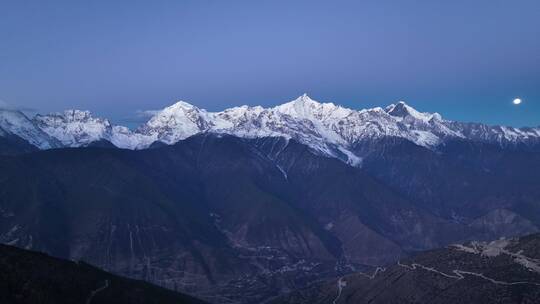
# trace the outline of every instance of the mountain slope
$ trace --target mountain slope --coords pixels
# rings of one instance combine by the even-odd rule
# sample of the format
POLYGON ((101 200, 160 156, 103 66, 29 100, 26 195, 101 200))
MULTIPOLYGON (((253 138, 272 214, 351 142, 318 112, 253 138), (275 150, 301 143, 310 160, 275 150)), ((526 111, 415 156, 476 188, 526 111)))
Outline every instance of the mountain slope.
POLYGON ((271 303, 334 303, 338 304, 357 303, 436 303, 440 304, 453 303, 535 303, 540 297, 540 235, 536 234, 517 239, 501 240, 490 242, 474 242, 421 253, 412 258, 400 261, 385 268, 379 268, 368 274, 360 273, 345 276, 331 282, 315 285, 309 288, 295 292, 271 303))
POLYGON ((32 121, 25 116, 22 112, 15 110, 0 109, 0 137, 17 137, 40 149, 48 149, 61 147, 61 143, 56 139, 47 134, 32 121))
POLYGON ((120 277, 106 272, 82 262, 75 262, 58 259, 44 254, 20 249, 10 246, 0 245, 0 302, 7 304, 39 303, 44 304, 49 303, 53 304, 70 303, 142 303, 173 303, 177 304, 204 303, 203 301, 143 282, 120 277))
POLYGON ((458 222, 465 223, 472 219, 478 219, 492 209, 508 210, 539 224, 536 206, 537 198, 540 193, 535 181, 540 165, 540 153, 526 149, 516 149, 502 148, 496 144, 486 144, 460 140, 447 142, 435 151, 421 147, 400 139, 389 139, 382 141, 374 141, 367 145, 360 147, 367 156, 364 158, 363 169, 376 178, 395 189, 401 196, 415 202, 419 206, 439 216, 458 222))
MULTIPOLYGON (((108 270, 135 278, 144 279, 172 289, 194 292, 210 299, 219 292, 240 291, 227 285, 238 286, 235 280, 250 280, 257 275, 273 276, 273 272, 304 259, 325 261, 333 266, 335 259, 325 242, 313 230, 312 220, 266 189, 272 182, 284 182, 282 174, 276 167, 253 152, 251 146, 243 143, 241 139, 200 136, 174 146, 140 151, 95 148, 50 150, 37 153, 5 158, 0 161, 1 172, 0 201, 2 216, 0 223, 0 242, 42 250, 56 256, 73 259, 81 259, 108 270), (269 264, 267 259, 272 256, 274 261, 269 264)), ((279 285, 267 284, 254 287, 263 289, 252 296, 260 298, 279 291, 279 285)))
MULTIPOLYGON (((30 152, 39 150, 38 148, 20 137, 15 135, 9 134, 6 131, 3 136, 0 136, 0 151, 0 155, 13 155, 30 152)), ((3 133, 0 127, 0 135, 3 133)))
POLYGON ((137 151, 104 148, 56 149, 0 158, 0 242, 40 250, 59 257, 86 261, 112 272, 147 281, 219 302, 256 303, 311 282, 394 261, 415 251, 438 247, 469 239, 487 239, 536 232, 540 226, 540 220, 535 216, 540 194, 535 184, 540 170, 531 170, 519 178, 512 169, 536 168, 540 162, 533 152, 523 152, 529 157, 497 147, 492 151, 471 149, 466 159, 496 160, 489 175, 464 161, 453 162, 461 156, 451 150, 442 154, 401 139, 411 150, 398 146, 394 153, 387 149, 386 161, 367 157, 363 168, 354 167, 334 158, 320 156, 307 145, 280 137, 249 139, 220 134, 200 134, 173 144, 137 151), (460 205, 461 195, 452 195, 451 188, 467 181, 475 190, 472 200, 460 205), (497 185, 512 184, 508 191, 488 186, 493 182, 497 185), (412 172, 415 182, 400 186, 412 172), (437 196, 438 189, 449 198, 437 196), (456 167, 446 175, 441 172, 456 167), (454 204, 463 207, 447 209, 454 204), (390 183, 396 176, 399 183, 390 183))

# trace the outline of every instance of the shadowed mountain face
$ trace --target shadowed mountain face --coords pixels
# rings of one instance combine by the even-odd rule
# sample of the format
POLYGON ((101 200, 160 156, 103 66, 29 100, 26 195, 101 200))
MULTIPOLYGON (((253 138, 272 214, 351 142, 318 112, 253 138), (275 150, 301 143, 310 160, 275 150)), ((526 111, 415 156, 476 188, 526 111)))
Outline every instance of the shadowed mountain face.
POLYGON ((203 301, 140 281, 124 278, 108 273, 82 262, 78 263, 54 258, 44 254, 20 249, 10 246, 0 245, 0 302, 6 304, 40 304, 85 303, 89 304, 108 303, 157 303, 194 304, 203 304, 203 301))
POLYGON ((400 261, 385 268, 379 268, 370 273, 357 273, 297 291, 274 301, 271 303, 334 303, 339 304, 360 303, 435 303, 439 304, 452 303, 537 303, 540 296, 540 235, 536 234, 516 239, 502 239, 490 242, 473 242, 425 252, 419 254, 411 258, 400 261))
POLYGON ((475 218, 494 208, 508 209, 519 214, 526 213, 520 208, 534 208, 530 203, 530 197, 537 197, 540 191, 535 182, 540 166, 540 154, 536 145, 528 149, 501 149, 499 146, 465 141, 452 141, 433 151, 415 145, 407 141, 387 139, 383 141, 371 142, 365 159, 363 168, 373 176, 396 189, 401 195, 409 198, 435 214, 446 217, 454 217, 457 221, 460 217, 475 218))
MULTIPOLYGON (((38 148, 32 145, 23 139, 15 135, 6 135, 4 136, 0 136, 0 151, 0 155, 13 155, 30 152, 34 151, 38 151, 38 148)), ((0 130, 0 135, 2 134, 1 128, 0 130)))
POLYGON ((112 149, 105 141, 94 147, 49 150, 0 158, 0 242, 43 251, 55 256, 84 261, 113 272, 193 294, 215 302, 257 303, 316 281, 395 261, 415 251, 428 249, 470 239, 480 240, 531 233, 540 228, 540 191, 535 183, 540 177, 540 156, 533 150, 474 144, 456 141, 432 150, 402 139, 390 137, 367 143, 359 143, 354 148, 358 154, 365 155, 362 169, 336 159, 319 155, 306 145, 281 138, 244 139, 226 135, 200 134, 169 146, 157 146, 139 151, 112 149))

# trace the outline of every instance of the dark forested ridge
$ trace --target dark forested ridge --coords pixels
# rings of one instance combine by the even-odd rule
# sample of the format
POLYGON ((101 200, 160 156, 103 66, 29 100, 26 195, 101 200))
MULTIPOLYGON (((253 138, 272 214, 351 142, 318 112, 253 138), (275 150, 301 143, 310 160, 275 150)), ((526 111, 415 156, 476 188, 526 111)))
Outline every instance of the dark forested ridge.
POLYGON ((84 304, 115 303, 140 303, 203 304, 203 301, 162 288, 143 281, 129 279, 114 275, 82 262, 73 262, 51 257, 45 254, 21 249, 5 245, 0 245, 0 303, 7 304, 68 304, 79 303, 84 304))

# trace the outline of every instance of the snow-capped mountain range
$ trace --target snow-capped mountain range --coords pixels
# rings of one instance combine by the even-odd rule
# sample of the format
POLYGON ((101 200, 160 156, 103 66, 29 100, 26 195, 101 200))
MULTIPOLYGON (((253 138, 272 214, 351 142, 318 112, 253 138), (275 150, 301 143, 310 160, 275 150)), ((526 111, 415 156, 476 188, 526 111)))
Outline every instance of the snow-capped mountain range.
POLYGON ((155 142, 171 144, 196 134, 205 133, 227 134, 245 138, 278 137, 293 139, 307 145, 320 154, 341 159, 353 165, 360 164, 362 155, 355 153, 355 147, 364 142, 387 137, 396 137, 408 140, 420 146, 432 149, 450 139, 460 139, 493 143, 502 145, 533 144, 540 142, 540 128, 518 128, 451 121, 443 119, 438 113, 422 113, 402 102, 390 105, 384 109, 379 107, 370 109, 356 110, 329 103, 319 103, 305 94, 292 101, 270 108, 244 106, 231 108, 220 112, 210 112, 185 102, 180 101, 159 111, 144 124, 133 131, 125 127, 113 125, 109 120, 93 117, 89 111, 68 110, 63 113, 43 115, 38 114, 31 121, 23 113, 15 111, 0 110, 0 135, 11 134, 19 136, 41 149, 47 149, 61 147, 81 147, 100 140, 107 140, 119 148, 134 149, 145 149, 155 142))

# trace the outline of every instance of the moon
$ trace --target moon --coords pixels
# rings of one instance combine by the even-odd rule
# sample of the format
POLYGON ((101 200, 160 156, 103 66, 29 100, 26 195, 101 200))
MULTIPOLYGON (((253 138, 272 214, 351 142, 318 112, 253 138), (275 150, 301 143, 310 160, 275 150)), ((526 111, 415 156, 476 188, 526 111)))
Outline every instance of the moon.
POLYGON ((522 103, 522 100, 520 98, 516 98, 513 100, 513 104, 516 105, 518 105, 522 103))

